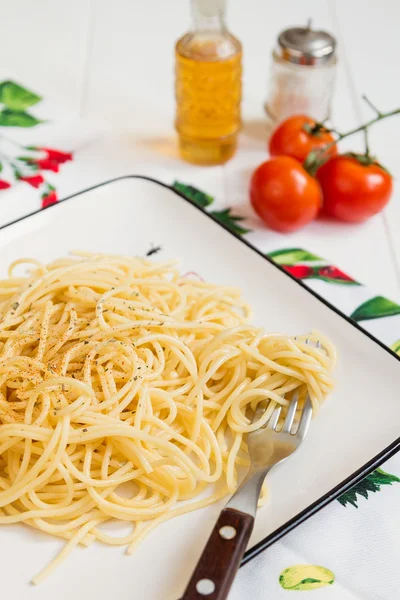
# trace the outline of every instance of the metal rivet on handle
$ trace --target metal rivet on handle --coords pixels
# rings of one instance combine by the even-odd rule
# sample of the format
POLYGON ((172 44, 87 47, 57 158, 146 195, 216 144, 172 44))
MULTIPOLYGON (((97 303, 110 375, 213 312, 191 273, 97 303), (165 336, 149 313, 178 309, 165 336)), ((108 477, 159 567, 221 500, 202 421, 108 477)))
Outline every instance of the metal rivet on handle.
POLYGON ((222 538, 226 540, 230 540, 234 538, 236 536, 237 532, 235 528, 231 526, 224 526, 219 529, 219 534, 222 538))
POLYGON ((212 594, 215 590, 215 585, 213 581, 209 579, 202 579, 197 582, 196 587, 197 592, 202 595, 206 596, 212 594))

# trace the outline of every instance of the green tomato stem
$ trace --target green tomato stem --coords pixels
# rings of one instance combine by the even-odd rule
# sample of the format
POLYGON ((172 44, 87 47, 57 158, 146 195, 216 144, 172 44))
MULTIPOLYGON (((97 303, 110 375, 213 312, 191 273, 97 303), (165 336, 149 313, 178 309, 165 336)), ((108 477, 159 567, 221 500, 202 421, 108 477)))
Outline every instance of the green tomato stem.
POLYGON ((395 115, 400 114, 400 107, 385 113, 378 110, 369 100, 365 95, 363 98, 376 113, 376 116, 365 123, 344 133, 341 133, 334 129, 329 130, 337 136, 335 140, 310 152, 303 163, 304 168, 312 175, 314 176, 319 167, 326 161, 329 156, 327 152, 339 142, 344 139, 362 131, 365 133, 365 156, 370 157, 370 150, 368 140, 368 131, 371 126, 378 122, 395 115))
POLYGON ((332 147, 337 143, 346 138, 359 132, 364 131, 376 123, 387 118, 395 115, 400 113, 400 107, 396 109, 385 113, 378 113, 376 117, 361 125, 353 129, 343 133, 336 132, 338 137, 335 141, 330 143, 322 148, 320 149, 325 151, 332 147))

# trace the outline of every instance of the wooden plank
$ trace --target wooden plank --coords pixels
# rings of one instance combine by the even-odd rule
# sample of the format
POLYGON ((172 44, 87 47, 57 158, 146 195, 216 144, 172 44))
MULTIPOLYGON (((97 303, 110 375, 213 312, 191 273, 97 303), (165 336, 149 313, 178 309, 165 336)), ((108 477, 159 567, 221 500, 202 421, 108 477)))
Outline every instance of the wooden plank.
POLYGON ((69 114, 79 115, 81 100, 81 86, 84 75, 90 0, 71 0, 64 2, 53 0, 40 0, 36 2, 27 1, 3 3, 1 10, 2 28, 0 39, 0 53, 2 60, 1 75, 12 78, 35 90, 41 95, 50 100, 53 108, 53 117, 69 114))
MULTIPOLYGON (((383 3, 366 3, 361 0, 354 0, 350 3, 343 0, 331 1, 332 15, 342 33, 342 47, 345 54, 354 96, 354 103, 359 123, 373 117, 373 112, 360 97, 365 93, 380 110, 387 111, 400 106, 400 89, 398 77, 398 62, 399 50, 398 25, 400 21, 400 4, 395 0, 387 0, 383 3), (355 30, 354 18, 358 24, 355 30)), ((376 125, 370 132, 370 143, 372 151, 394 176, 394 193, 390 203, 381 217, 377 217, 373 220, 382 219, 387 232, 389 247, 396 265, 397 282, 400 276, 400 238, 399 234, 400 212, 400 190, 398 183, 400 172, 399 162, 400 150, 400 117, 393 117, 376 125)), ((380 263, 383 277, 389 280, 388 258, 376 244, 376 240, 371 237, 370 250, 366 255, 366 264, 376 254, 375 262, 380 263)), ((360 136, 356 142, 356 149, 363 150, 363 140, 360 136)), ((348 148, 353 147, 353 141, 347 140, 348 148)), ((390 287, 395 287, 394 279, 390 287)))
POLYGON ((114 127, 118 126, 133 133, 141 132, 152 136, 166 132, 173 135, 174 103, 174 43, 187 29, 190 23, 188 3, 184 0, 174 0, 170 2, 127 0, 120 0, 110 11, 110 4, 105 0, 98 0, 93 7, 94 14, 91 50, 90 72, 88 80, 87 102, 85 113, 103 118, 114 127))

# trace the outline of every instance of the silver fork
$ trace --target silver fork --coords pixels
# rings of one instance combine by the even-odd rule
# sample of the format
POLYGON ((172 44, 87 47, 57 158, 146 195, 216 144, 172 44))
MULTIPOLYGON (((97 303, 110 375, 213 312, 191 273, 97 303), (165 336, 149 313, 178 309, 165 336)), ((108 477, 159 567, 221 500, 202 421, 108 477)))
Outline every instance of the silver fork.
MULTIPOLYGON (((307 396, 297 429, 293 427, 298 401, 298 393, 295 392, 289 405, 282 430, 276 431, 282 407, 276 407, 270 418, 264 426, 248 434, 247 441, 251 464, 246 477, 220 514, 183 596, 181 600, 198 600, 206 598, 210 600, 225 600, 227 597, 252 532, 260 493, 265 477, 274 466, 285 460, 297 450, 305 438, 312 416, 312 408, 309 396, 307 396)), ((258 419, 263 414, 263 409, 257 409, 253 421, 258 419)))

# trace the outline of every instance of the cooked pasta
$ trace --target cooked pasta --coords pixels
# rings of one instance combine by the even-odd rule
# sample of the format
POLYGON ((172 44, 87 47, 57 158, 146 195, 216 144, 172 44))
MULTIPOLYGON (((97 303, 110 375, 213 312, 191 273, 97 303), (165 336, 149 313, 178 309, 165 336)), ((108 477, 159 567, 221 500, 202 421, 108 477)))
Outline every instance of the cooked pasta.
MULTIPOLYGON (((59 556, 32 581, 39 583, 78 544, 89 546, 94 540, 113 545, 126 545, 129 553, 142 538, 162 521, 211 503, 236 489, 241 468, 249 465, 245 434, 265 424, 277 404, 286 406, 295 390, 299 395, 299 408, 309 393, 315 414, 332 386, 331 373, 336 354, 330 342, 318 334, 323 349, 306 343, 306 338, 265 332, 249 324, 250 309, 236 288, 214 285, 180 275, 173 263, 160 264, 139 258, 78 253, 46 265, 30 259, 16 261, 9 267, 9 277, 0 283, 0 524, 21 522, 68 541, 59 556), (130 523, 131 531, 123 537, 115 537, 101 525, 113 519, 130 523), (259 404, 266 406, 262 417, 252 423, 252 415, 259 404), (29 268, 22 276, 15 273, 26 263, 29 268)), ((316 333, 307 337, 316 342, 316 333)))

